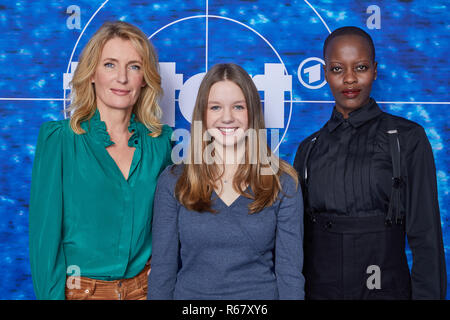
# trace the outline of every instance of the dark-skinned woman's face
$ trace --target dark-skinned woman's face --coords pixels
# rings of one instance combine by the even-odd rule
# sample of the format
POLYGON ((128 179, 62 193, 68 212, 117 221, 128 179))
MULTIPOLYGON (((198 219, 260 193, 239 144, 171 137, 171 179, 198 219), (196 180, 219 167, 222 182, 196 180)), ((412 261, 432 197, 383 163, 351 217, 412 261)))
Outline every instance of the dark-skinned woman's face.
POLYGON ((329 85, 336 102, 336 109, 340 112, 347 118, 349 113, 361 107, 369 101, 372 85, 377 76, 377 63, 373 61, 370 45, 363 37, 356 35, 343 35, 332 39, 327 48, 325 54, 325 78, 329 85))

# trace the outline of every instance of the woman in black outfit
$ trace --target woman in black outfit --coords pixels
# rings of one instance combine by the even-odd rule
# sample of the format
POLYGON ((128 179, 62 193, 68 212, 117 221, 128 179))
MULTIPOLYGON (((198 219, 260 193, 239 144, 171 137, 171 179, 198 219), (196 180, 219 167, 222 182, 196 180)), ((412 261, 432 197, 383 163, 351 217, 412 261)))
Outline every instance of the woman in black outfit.
POLYGON ((436 174, 432 150, 423 128, 412 121, 383 112, 370 96, 372 84, 377 76, 377 64, 375 60, 375 50, 371 37, 364 31, 355 27, 343 27, 330 34, 324 43, 325 77, 335 99, 335 105, 330 119, 320 130, 304 140, 299 147, 293 165, 298 171, 304 194, 305 212, 305 252, 304 269, 306 298, 313 299, 444 299, 446 292, 446 270, 439 209, 437 197, 436 174), (410 274, 405 253, 405 232, 413 255, 412 269, 410 274))

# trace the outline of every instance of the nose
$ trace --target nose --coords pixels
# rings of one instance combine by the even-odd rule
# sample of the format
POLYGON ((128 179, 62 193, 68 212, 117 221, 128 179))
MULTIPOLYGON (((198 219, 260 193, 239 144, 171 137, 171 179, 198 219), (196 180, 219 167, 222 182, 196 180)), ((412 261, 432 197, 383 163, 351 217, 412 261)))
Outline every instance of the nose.
POLYGON ((231 108, 228 106, 227 106, 223 108, 223 110, 221 120, 224 123, 228 124, 233 122, 234 120, 234 119, 231 108))
POLYGON ((122 68, 118 68, 117 75, 117 81, 122 84, 128 83, 127 82, 128 80, 128 76, 127 71, 128 71, 126 67, 120 67, 122 68))
POLYGON ((344 83, 349 84, 351 84, 357 82, 357 78, 354 72, 354 70, 350 69, 346 71, 345 72, 343 79, 344 83))

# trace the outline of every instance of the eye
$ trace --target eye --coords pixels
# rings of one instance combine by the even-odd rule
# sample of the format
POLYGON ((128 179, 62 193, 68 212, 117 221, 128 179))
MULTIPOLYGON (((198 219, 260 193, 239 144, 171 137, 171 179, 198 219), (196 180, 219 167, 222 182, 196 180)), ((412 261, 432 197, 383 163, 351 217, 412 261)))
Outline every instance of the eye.
POLYGON ((343 70, 342 69, 340 66, 334 66, 333 68, 332 66, 330 70, 335 73, 338 73, 343 70))
POLYGON ((365 65, 358 65, 356 68, 357 71, 364 71, 368 70, 368 67, 365 65))
POLYGON ((130 69, 139 71, 140 69, 141 71, 141 66, 139 65, 132 65, 131 64, 130 69))
POLYGON ((233 107, 237 110, 243 110, 246 108, 242 105, 236 105, 233 107))
POLYGON ((114 64, 110 62, 108 62, 104 64, 104 67, 109 68, 113 68, 114 66, 114 64))
POLYGON ((220 106, 216 105, 212 105, 211 107, 210 105, 210 110, 211 110, 215 111, 220 110, 220 106))

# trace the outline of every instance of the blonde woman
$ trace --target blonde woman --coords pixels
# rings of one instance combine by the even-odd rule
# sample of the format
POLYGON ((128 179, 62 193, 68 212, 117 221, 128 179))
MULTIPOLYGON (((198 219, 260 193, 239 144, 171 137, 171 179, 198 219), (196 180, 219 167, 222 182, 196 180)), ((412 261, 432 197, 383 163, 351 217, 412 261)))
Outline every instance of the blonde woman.
POLYGON ((244 69, 234 64, 217 64, 208 71, 200 86, 193 114, 191 130, 191 148, 187 164, 169 167, 160 175, 155 196, 155 203, 164 203, 164 207, 154 206, 152 270, 149 279, 149 299, 304 299, 302 268, 303 208, 300 187, 297 186, 297 174, 291 166, 273 155, 266 142, 258 133, 265 129, 259 93, 252 80, 244 69))
POLYGON ((105 23, 94 35, 83 50, 72 81, 73 91, 72 113, 70 119, 44 123, 40 129, 33 168, 30 204, 30 259, 34 288, 37 299, 146 299, 148 263, 151 254, 151 224, 154 192, 159 174, 170 162, 171 145, 170 141, 171 129, 159 122, 161 111, 156 101, 161 92, 156 53, 143 32, 133 25, 121 21, 105 23))

